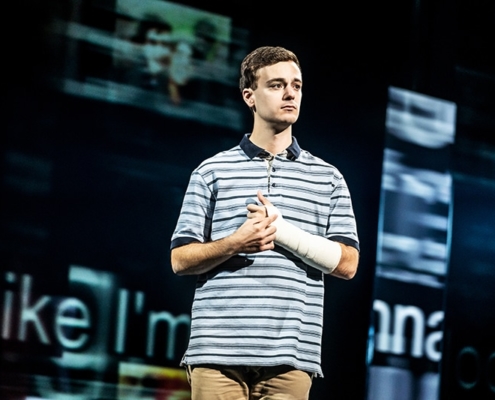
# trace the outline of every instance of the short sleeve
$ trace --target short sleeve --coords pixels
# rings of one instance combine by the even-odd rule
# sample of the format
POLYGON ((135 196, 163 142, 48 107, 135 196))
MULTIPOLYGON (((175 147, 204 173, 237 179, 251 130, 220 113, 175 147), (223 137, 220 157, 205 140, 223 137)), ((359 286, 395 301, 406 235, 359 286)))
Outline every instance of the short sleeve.
POLYGON ((328 224, 327 227, 327 238, 355 247, 359 251, 359 241, 357 233, 357 228, 350 193, 347 185, 342 175, 338 181, 337 181, 331 197, 330 211, 328 224))
POLYGON ((211 224, 214 207, 214 197, 210 189, 199 172, 196 169, 192 174, 186 191, 177 224, 171 239, 171 249, 193 242, 208 242, 211 238, 211 224))

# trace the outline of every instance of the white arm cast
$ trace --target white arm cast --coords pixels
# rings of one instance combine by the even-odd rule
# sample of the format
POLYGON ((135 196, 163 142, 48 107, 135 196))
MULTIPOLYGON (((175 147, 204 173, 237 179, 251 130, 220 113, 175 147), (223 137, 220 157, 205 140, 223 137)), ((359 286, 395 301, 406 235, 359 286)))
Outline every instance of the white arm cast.
POLYGON ((320 236, 311 234, 284 220, 278 209, 274 206, 266 206, 267 213, 269 216, 274 214, 278 215, 277 219, 271 224, 277 228, 275 243, 288 250, 298 257, 307 264, 321 271, 326 274, 330 274, 337 266, 341 258, 342 252, 340 244, 320 236))

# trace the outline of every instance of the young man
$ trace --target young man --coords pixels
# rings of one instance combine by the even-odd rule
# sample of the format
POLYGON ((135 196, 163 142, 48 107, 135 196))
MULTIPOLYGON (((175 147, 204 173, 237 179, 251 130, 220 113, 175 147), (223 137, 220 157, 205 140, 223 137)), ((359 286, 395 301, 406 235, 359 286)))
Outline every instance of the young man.
POLYGON ((172 242, 171 266, 176 274, 199 274, 192 311, 191 338, 182 362, 187 368, 192 390, 192 399, 307 399, 313 376, 321 376, 320 357, 323 311, 323 273, 346 279, 353 278, 357 269, 359 244, 350 196, 344 179, 335 167, 301 149, 292 134, 292 125, 298 120, 302 94, 302 76, 298 59, 291 51, 278 47, 261 47, 249 54, 242 63, 240 85, 243 98, 255 117, 252 133, 244 136, 239 145, 204 161, 192 174, 172 242))

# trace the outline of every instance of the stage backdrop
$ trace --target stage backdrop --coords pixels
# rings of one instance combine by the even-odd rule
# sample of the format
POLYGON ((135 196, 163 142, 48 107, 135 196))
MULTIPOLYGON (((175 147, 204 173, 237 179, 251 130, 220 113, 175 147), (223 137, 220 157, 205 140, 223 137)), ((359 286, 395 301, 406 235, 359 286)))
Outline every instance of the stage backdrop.
POLYGON ((175 276, 170 267, 168 247, 191 170, 204 158, 237 142, 248 115, 241 100, 237 86, 238 67, 247 50, 247 33, 234 28, 229 17, 182 5, 159 0, 76 1, 48 2, 33 31, 42 36, 43 50, 49 53, 32 63, 45 69, 27 77, 31 84, 11 85, 6 133, 2 138, 1 225, 0 260, 2 277, 0 287, 1 352, 0 383, 2 400, 31 396, 46 399, 136 399, 140 398, 185 399, 191 398, 184 370, 179 364, 187 344, 191 322, 190 311, 195 279, 175 276))
POLYGON ((377 253, 377 265, 375 282, 374 319, 370 330, 371 338, 368 400, 400 399, 407 400, 438 399, 439 375, 439 364, 442 354, 445 279, 448 267, 452 179, 449 160, 450 151, 455 135, 456 105, 450 102, 398 88, 390 87, 386 124, 387 133, 384 154, 380 219, 377 253))

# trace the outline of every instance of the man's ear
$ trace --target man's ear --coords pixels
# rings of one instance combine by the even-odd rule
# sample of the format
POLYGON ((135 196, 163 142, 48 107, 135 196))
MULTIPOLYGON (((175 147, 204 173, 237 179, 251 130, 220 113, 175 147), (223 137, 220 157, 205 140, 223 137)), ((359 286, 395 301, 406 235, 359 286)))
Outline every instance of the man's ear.
POLYGON ((242 94, 244 100, 247 105, 252 109, 254 109, 255 103, 255 98, 254 91, 250 88, 245 88, 247 89, 243 89, 242 94))

